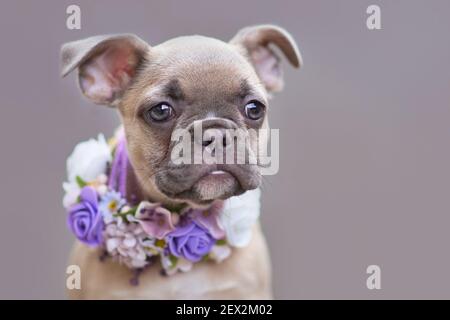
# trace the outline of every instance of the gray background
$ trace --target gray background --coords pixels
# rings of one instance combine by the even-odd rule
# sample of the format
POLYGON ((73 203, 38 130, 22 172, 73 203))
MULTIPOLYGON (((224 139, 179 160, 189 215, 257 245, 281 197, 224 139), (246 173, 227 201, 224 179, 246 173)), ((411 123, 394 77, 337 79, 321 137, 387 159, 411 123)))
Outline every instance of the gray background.
POLYGON ((298 42, 304 58, 304 68, 298 73, 285 64, 286 88, 271 103, 271 126, 281 130, 280 174, 265 179, 262 218, 272 255, 276 298, 450 298, 450 215, 450 148, 450 64, 450 1, 230 1, 218 1, 0 1, 0 142, 1 146, 0 187, 0 298, 64 298, 66 260, 73 240, 65 225, 61 184, 65 176, 65 159, 76 143, 102 132, 109 135, 119 123, 115 111, 89 104, 78 92, 73 75, 63 80, 59 78, 59 47, 64 42, 102 33, 134 32, 153 45, 175 36, 196 33, 228 40, 243 26, 260 23, 276 23, 290 31, 298 42), (65 7, 73 2, 82 6, 82 31, 70 31, 65 28, 65 7), (382 31, 368 31, 365 25, 367 5, 380 4, 382 11, 382 31), (382 269, 382 290, 366 289, 366 266, 377 263, 382 269))

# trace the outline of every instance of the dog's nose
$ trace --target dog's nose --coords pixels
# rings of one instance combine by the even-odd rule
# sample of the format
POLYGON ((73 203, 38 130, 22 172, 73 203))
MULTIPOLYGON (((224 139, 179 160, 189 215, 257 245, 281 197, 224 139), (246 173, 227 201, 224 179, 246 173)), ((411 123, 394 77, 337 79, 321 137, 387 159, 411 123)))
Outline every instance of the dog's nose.
POLYGON ((229 134, 228 130, 237 128, 236 124, 230 120, 226 119, 206 119, 202 120, 197 120, 193 122, 189 129, 194 138, 194 143, 201 146, 202 148, 213 147, 220 148, 221 146, 224 150, 230 142, 227 138, 229 134))
POLYGON ((201 143, 202 147, 206 147, 209 146, 214 143, 216 147, 220 146, 221 143, 224 149, 227 145, 227 141, 226 130, 222 128, 207 128, 203 133, 201 140, 200 144, 201 143))

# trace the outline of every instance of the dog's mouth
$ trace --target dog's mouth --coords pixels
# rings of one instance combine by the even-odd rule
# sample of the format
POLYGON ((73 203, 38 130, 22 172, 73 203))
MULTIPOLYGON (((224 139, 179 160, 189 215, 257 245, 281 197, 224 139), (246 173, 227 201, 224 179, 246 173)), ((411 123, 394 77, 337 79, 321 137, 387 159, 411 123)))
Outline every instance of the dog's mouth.
POLYGON ((243 190, 237 178, 231 173, 227 171, 221 170, 215 170, 205 174, 193 184, 191 188, 187 192, 183 192, 179 195, 182 199, 185 195, 191 198, 190 193, 192 193, 196 198, 202 202, 206 202, 211 201, 218 199, 225 199, 234 195, 241 194, 243 190))
POLYGON ((224 165, 214 165, 210 166, 201 166, 193 173, 191 168, 186 168, 175 174, 171 174, 166 172, 164 176, 156 176, 156 183, 161 192, 170 198, 176 200, 193 202, 199 204, 208 204, 215 200, 224 200, 230 197, 242 194, 248 190, 257 188, 259 186, 260 178, 259 172, 245 166, 234 165, 230 166, 224 165))
POLYGON ((218 199, 223 200, 235 195, 243 194, 244 190, 241 185, 238 178, 231 172, 222 168, 212 168, 200 175, 200 177, 186 190, 180 192, 175 195, 175 198, 195 202, 201 204, 206 204, 218 199))

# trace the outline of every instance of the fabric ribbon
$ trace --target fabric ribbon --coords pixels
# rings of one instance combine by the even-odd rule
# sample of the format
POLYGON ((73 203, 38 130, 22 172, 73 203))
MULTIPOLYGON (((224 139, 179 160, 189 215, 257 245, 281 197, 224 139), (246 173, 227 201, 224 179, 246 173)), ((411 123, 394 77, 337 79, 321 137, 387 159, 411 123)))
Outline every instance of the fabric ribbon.
POLYGON ((126 198, 127 180, 127 174, 129 163, 128 152, 127 152, 125 135, 121 134, 118 138, 116 149, 110 172, 108 186, 112 189, 118 191, 122 196, 122 197, 126 198))

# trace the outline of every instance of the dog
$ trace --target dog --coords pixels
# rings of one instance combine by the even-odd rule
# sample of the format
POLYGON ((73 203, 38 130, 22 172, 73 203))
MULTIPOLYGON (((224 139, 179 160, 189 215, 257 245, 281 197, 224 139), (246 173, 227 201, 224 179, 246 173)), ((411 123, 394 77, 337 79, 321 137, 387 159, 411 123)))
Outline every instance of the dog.
MULTIPOLYGON (((169 156, 173 147, 171 136, 175 129, 191 129, 194 123, 201 123, 204 135, 199 143, 203 148, 211 142, 205 140, 208 132, 233 128, 246 130, 268 128, 268 101, 273 93, 283 88, 283 76, 279 57, 272 45, 286 57, 292 66, 299 68, 303 61, 293 37, 285 30, 275 25, 259 25, 243 28, 228 42, 202 36, 185 36, 172 39, 156 46, 151 46, 134 34, 126 34, 97 36, 64 44, 61 49, 62 77, 77 69, 79 86, 84 96, 95 104, 111 106, 118 110, 127 142, 130 164, 127 184, 141 198, 171 206, 186 204, 193 206, 205 206, 216 200, 224 201, 258 188, 261 182, 260 168, 257 164, 187 165, 174 165, 169 156)), ((129 285, 130 269, 111 260, 99 261, 99 251, 77 241, 70 256, 70 264, 81 268, 81 290, 68 290, 69 299, 273 299, 269 252, 260 226, 257 222, 253 227, 251 241, 246 247, 233 249, 229 258, 219 264, 205 262, 197 263, 191 271, 163 277, 157 267, 150 267, 141 274, 137 286, 129 285)), ((256 146, 253 140, 249 148, 256 146)))

